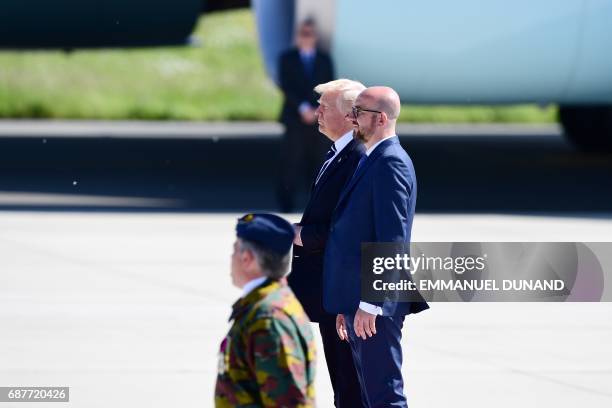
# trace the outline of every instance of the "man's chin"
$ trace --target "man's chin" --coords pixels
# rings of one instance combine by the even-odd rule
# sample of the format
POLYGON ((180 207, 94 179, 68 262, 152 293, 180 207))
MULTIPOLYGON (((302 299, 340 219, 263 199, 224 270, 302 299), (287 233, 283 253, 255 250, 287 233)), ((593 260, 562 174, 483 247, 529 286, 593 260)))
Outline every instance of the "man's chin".
POLYGON ((364 134, 358 130, 357 129, 354 133, 354 138, 359 141, 364 142, 366 142, 366 138, 364 134))

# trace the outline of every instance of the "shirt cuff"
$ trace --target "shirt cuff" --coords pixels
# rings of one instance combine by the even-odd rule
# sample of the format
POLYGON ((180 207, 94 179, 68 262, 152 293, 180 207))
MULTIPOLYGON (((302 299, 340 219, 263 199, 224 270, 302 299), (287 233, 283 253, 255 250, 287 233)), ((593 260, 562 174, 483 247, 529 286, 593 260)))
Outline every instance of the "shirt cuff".
POLYGON ((299 105, 298 109, 299 113, 302 113, 306 111, 307 110, 312 109, 311 105, 307 102, 303 102, 299 105))
POLYGON ((299 224, 295 224, 295 226, 299 226, 301 227, 300 230, 299 234, 296 235, 299 235, 300 241, 303 244, 301 245, 303 248, 304 244, 304 241, 303 243, 302 237, 301 235, 303 230, 303 226, 299 224))
POLYGON ((381 315, 383 314, 382 309, 381 307, 374 305, 361 301, 359 304, 359 309, 360 309, 370 314, 377 315, 381 315))

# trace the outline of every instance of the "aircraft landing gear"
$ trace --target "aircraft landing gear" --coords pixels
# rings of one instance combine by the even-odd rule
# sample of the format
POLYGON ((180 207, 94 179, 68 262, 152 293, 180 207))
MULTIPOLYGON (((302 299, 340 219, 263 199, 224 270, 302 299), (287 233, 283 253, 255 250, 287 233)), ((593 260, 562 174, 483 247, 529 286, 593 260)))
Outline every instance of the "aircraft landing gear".
POLYGON ((563 127, 567 139, 579 149, 586 152, 612 152, 612 106, 606 105, 594 105, 592 106, 561 106, 559 109, 559 120, 563 127))

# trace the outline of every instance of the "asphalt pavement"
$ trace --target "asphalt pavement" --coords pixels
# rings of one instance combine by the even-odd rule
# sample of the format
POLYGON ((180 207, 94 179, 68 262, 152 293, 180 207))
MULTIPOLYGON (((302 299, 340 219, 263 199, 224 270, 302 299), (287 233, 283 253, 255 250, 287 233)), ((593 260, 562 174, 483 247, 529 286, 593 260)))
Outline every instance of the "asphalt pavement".
MULTIPOLYGON (((70 407, 211 407, 219 344, 226 331, 230 306, 240 293, 229 280, 229 261, 236 217, 249 210, 275 210, 273 195, 280 128, 274 124, 213 124, 61 122, 0 122, 0 386, 70 386, 70 407)), ((419 182, 418 206, 413 229, 413 241, 612 241, 612 157, 583 155, 568 147, 556 126, 417 126, 400 127, 401 142, 414 160, 419 182)), ((429 311, 406 318, 403 341, 406 393, 412 407, 576 407, 608 407, 612 401, 612 332, 612 303, 434 303, 429 311)), ((331 407, 332 395, 318 336, 319 354, 317 382, 318 407, 331 407)), ((296 222, 300 212, 285 215, 296 222)))
MULTIPOLYGON (((230 285, 229 266, 235 223, 239 214, 200 214, 33 212, 0 212, 0 386, 70 386, 70 407, 211 407, 219 344, 229 326, 227 322, 231 306, 241 292, 230 285)), ((606 408, 612 401, 612 349, 612 303, 433 303, 428 311, 407 318, 403 332, 404 375, 409 403, 414 407, 577 407, 606 408)), ((446 215, 418 214, 415 220, 412 238, 416 241, 610 241, 612 220, 506 215, 446 215)), ((332 393, 324 362, 321 341, 317 335, 319 357, 316 384, 318 407, 332 407, 332 393)), ((295 222, 298 214, 288 215, 295 222)))
MULTIPOLYGON (((198 123, 134 122, 94 122, 0 121, 0 209, 13 210, 35 209, 54 211, 90 210, 97 211, 219 212, 276 209, 275 188, 278 177, 279 145, 282 129, 275 123, 202 124, 198 123)), ((418 180, 417 211, 424 213, 493 213, 574 214, 609 213, 612 209, 612 155, 588 155, 577 152, 565 142, 558 127, 553 125, 401 125, 399 129, 400 140, 414 161, 418 180)), ((302 207, 306 202, 310 177, 304 177, 298 200, 302 207)))

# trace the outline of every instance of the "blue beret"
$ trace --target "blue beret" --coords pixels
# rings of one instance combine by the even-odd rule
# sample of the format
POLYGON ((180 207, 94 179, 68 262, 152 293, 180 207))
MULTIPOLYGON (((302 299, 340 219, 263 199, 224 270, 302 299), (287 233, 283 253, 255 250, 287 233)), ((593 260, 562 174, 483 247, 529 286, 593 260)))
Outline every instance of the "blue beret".
POLYGON ((248 214, 239 219, 236 228, 237 237, 257 244, 263 248, 282 255, 287 254, 292 246, 295 234, 293 226, 283 218, 276 215, 263 213, 257 213, 253 214, 248 214))

